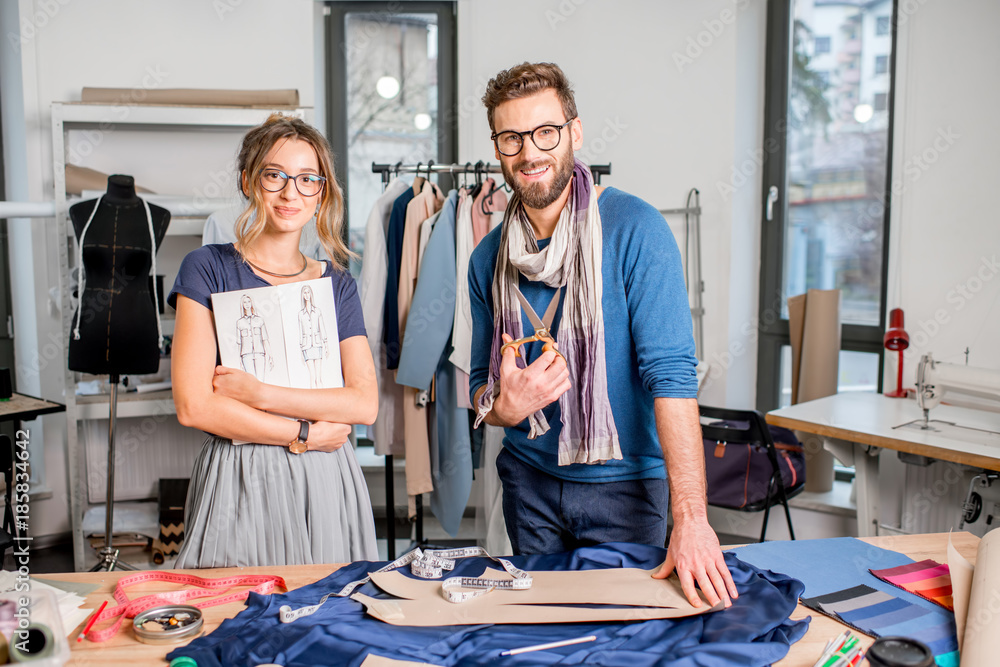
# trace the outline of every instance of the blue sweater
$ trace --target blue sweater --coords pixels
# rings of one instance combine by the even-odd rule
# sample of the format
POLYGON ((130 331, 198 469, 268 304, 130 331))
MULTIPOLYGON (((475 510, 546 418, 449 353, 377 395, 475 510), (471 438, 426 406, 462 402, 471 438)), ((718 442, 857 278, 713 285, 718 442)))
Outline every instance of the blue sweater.
MULTIPOLYGON (((518 459, 557 478, 579 482, 602 482, 665 477, 664 463, 655 424, 653 399, 659 397, 694 398, 698 394, 691 320, 680 255, 671 231, 658 211, 640 199, 613 188, 606 188, 598 200, 603 229, 603 309, 609 396, 624 459, 597 465, 558 466, 558 436, 561 425, 558 401, 543 410, 551 428, 546 434, 529 441, 527 420, 505 431, 504 446, 518 459)), ((485 237, 472 254, 468 275, 473 324, 473 339, 470 387, 472 397, 488 381, 490 345, 494 326, 492 285, 502 229, 498 228, 485 237)), ((530 281, 521 275, 519 287, 536 312, 542 315, 555 290, 540 282, 530 281)), ((541 354, 540 342, 521 347, 529 364, 541 354)), ((557 340, 562 303, 551 328, 557 340)), ((534 331, 526 316, 521 315, 524 332, 534 331)), ((539 242, 540 249, 546 247, 548 239, 539 242)))

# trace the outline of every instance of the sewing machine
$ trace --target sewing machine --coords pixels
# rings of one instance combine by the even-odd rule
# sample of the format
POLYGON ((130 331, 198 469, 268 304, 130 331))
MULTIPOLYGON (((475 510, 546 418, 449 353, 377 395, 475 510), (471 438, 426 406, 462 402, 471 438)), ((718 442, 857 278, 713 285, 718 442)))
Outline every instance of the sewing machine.
POLYGON ((941 403, 946 394, 963 394, 1000 403, 1000 371, 963 365, 935 361, 930 353, 922 355, 917 372, 917 402, 924 415, 922 428, 929 429, 929 412, 941 403))

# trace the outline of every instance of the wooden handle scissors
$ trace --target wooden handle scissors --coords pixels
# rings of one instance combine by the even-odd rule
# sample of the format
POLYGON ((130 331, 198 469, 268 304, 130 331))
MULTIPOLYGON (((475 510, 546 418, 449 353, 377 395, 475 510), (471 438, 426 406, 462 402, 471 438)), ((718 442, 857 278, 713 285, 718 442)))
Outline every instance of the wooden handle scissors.
POLYGON ((553 296, 542 318, 539 317, 516 285, 514 291, 528 319, 535 328, 534 335, 521 338, 504 344, 501 348, 501 357, 507 348, 514 348, 516 356, 521 356, 519 347, 526 343, 537 341, 543 342, 543 353, 551 350, 565 359, 555 346, 556 341, 550 333, 550 329, 559 303, 562 291, 560 287, 553 296))

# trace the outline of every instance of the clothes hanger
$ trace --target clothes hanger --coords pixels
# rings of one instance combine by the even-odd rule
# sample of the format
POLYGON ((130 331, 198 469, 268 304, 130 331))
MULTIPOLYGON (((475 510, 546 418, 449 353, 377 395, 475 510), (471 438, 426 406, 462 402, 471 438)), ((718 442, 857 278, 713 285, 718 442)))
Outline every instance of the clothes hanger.
POLYGON ((475 172, 476 182, 475 186, 469 195, 474 199, 477 197, 483 186, 482 174, 482 170, 484 163, 480 159, 475 166, 475 172))
POLYGON ((425 179, 420 175, 420 170, 423 164, 422 162, 418 162, 415 173, 416 174, 413 183, 413 189, 414 195, 419 194, 422 188, 425 179))

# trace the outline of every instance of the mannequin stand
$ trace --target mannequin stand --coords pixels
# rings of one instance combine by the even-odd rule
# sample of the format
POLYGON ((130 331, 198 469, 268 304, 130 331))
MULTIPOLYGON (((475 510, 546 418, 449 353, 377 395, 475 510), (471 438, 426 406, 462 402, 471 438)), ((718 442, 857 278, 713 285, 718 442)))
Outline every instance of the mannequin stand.
POLYGON ((109 573, 117 567, 126 570, 136 570, 139 569, 119 559, 119 550, 113 548, 114 471, 115 449, 114 433, 116 422, 116 410, 119 375, 113 374, 108 377, 111 384, 109 429, 108 440, 107 482, 105 546, 98 553, 100 561, 89 571, 93 572, 106 569, 109 573))

